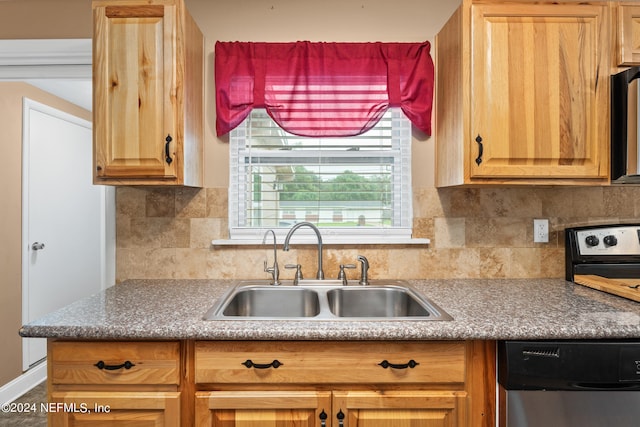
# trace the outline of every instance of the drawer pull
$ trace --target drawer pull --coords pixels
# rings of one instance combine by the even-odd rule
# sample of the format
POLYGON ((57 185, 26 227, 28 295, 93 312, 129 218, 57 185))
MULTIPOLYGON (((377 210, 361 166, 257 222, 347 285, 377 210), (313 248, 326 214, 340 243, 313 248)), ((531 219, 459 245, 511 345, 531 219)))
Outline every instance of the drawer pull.
POLYGON ((247 360, 241 364, 247 367, 247 368, 264 369, 272 368, 276 369, 284 364, 282 363, 276 359, 271 362, 272 363, 266 364, 258 364, 251 361, 253 360, 247 360))
POLYGON ((343 427, 344 425, 344 421, 345 415, 340 409, 337 415, 338 423, 339 427, 343 427))
POLYGON ((410 368, 412 369, 416 367, 416 366, 420 364, 412 359, 407 363, 405 364, 393 364, 389 362, 386 360, 384 360, 377 365, 381 366, 385 369, 389 368, 398 369, 405 369, 410 368))
POLYGON ((128 360, 123 363, 119 365, 107 365, 104 361, 100 361, 95 364, 96 367, 101 370, 118 370, 123 368, 128 370, 135 366, 133 363, 128 360))

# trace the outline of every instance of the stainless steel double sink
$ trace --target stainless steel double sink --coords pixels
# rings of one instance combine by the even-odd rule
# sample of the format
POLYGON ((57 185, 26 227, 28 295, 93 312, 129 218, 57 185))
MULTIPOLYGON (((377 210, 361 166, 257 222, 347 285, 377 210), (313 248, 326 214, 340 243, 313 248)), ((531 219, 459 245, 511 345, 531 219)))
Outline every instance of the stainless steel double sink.
POLYGON ((452 317, 405 282, 399 281, 373 281, 367 286, 355 285, 343 286, 342 281, 328 280, 304 280, 296 286, 288 285, 272 286, 263 281, 244 281, 230 288, 204 316, 204 320, 275 320, 280 319, 293 320, 297 319, 314 320, 452 320, 452 317))

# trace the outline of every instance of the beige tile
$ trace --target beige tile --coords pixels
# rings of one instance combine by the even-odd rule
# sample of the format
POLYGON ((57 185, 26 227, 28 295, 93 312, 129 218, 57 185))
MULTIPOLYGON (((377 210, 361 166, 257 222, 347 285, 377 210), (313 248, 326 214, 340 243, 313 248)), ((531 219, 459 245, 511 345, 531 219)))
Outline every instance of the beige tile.
POLYGON ((564 246, 556 248, 547 248, 540 251, 539 256, 541 260, 540 276, 544 278, 552 278, 565 277, 566 268, 565 263, 565 255, 564 246))
POLYGON ((130 221, 130 233, 127 240, 128 247, 149 248, 182 248, 189 247, 190 239, 190 233, 189 220, 163 217, 156 218, 135 218, 130 221))
POLYGON ((480 191, 480 201, 482 216, 489 217, 537 217, 541 215, 542 211, 542 203, 535 188, 485 188, 480 191))
POLYGON ((439 193, 435 188, 420 188, 414 189, 413 200, 413 212, 415 217, 423 218, 427 218, 444 215, 444 211, 443 211, 439 193))
POLYGON ((206 259, 206 268, 205 273, 207 278, 216 279, 237 279, 241 280, 248 279, 268 279, 269 275, 263 271, 263 264, 265 257, 264 252, 251 249, 224 248, 226 249, 214 249, 208 252, 206 259))
POLYGON ((146 216, 146 200, 147 190, 133 187, 128 187, 120 186, 116 188, 116 210, 118 216, 123 215, 129 217, 142 217, 146 216))
POLYGON ((195 218, 188 220, 190 224, 190 238, 189 247, 194 248, 203 249, 210 248, 212 240, 217 239, 222 239, 227 237, 227 223, 226 219, 212 218, 195 218))
POLYGON ((434 218, 434 241, 432 241, 432 247, 437 248, 460 248, 465 246, 465 218, 434 218))
POLYGON ((227 218, 228 214, 227 205, 228 207, 228 190, 225 188, 207 188, 206 191, 206 216, 214 218, 227 218))
POLYGON ((532 221, 519 218, 507 218, 499 217, 497 218, 482 217, 478 218, 466 218, 465 236, 466 247, 518 247, 527 246, 527 229, 532 221))
POLYGON ((131 239, 132 234, 131 223, 131 219, 127 216, 121 215, 123 216, 117 215, 116 220, 116 248, 127 248, 132 246, 131 239))
POLYGON ((144 254, 145 261, 144 270, 145 278, 150 279, 175 279, 176 277, 175 271, 176 267, 176 249, 172 248, 160 248, 147 250, 144 254))
MULTIPOLYGON (((432 238, 430 247, 402 246, 325 246, 324 257, 325 278, 336 278, 340 264, 355 263, 358 269, 347 272, 350 278, 359 278, 359 266, 354 258, 360 253, 370 260, 369 274, 372 279, 447 278, 494 277, 498 278, 539 277, 564 277, 564 228, 576 226, 619 222, 637 222, 640 215, 640 189, 633 187, 525 187, 521 188, 418 188, 414 193, 414 236, 432 238), (550 219, 550 243, 533 244, 533 220, 537 217, 550 219)), ((228 238, 227 189, 153 188, 118 187, 117 191, 116 258, 118 281, 130 278, 229 278, 265 279, 270 276, 263 271, 264 259, 272 263, 273 253, 270 249, 251 247, 211 247, 211 240, 228 238)), ((313 278, 316 272, 317 254, 315 246, 293 245, 290 252, 277 251, 283 278, 293 278, 293 271, 285 270, 283 265, 300 263, 307 278, 313 278)))
POLYGON ((542 263, 540 256, 543 250, 534 248, 510 248, 511 255, 510 272, 508 277, 515 278, 537 278, 542 277, 541 271, 542 263))
POLYGON ((174 217, 176 212, 175 205, 175 189, 171 188, 155 188, 148 191, 146 195, 146 217, 174 217))
POLYGON ((183 218, 202 218, 206 217, 207 209, 207 191, 204 189, 185 187, 176 189, 175 196, 175 200, 176 216, 183 218))
POLYGON ((422 278, 479 278, 480 257, 478 249, 447 248, 438 250, 422 251, 420 255, 420 273, 422 278))
POLYGON ((121 281, 127 279, 170 279, 175 278, 174 272, 175 266, 175 249, 164 249, 160 248, 154 249, 136 248, 118 250, 116 257, 117 261, 116 276, 117 281, 121 281))
POLYGON ((616 186, 603 189, 603 200, 604 216, 622 218, 632 218, 635 214, 635 201, 640 195, 637 189, 624 187, 614 187, 616 186))
POLYGON ((603 189, 600 187, 558 187, 560 188, 547 189, 544 194, 543 208, 542 213, 543 217, 578 217, 582 218, 591 217, 605 217, 605 211, 603 189))
POLYGON ((428 238, 433 240, 435 237, 435 231, 434 218, 420 218, 414 217, 413 222, 412 238, 428 238))
POLYGON ((511 257, 511 249, 507 248, 483 248, 479 250, 480 264, 480 277, 485 278, 505 278, 510 277, 511 257))
MULTIPOLYGON (((392 279, 411 279, 420 277, 424 271, 424 258, 423 253, 426 249, 414 247, 405 247, 404 249, 390 250, 388 253, 386 271, 380 276, 376 276, 376 265, 370 258, 371 272, 371 278, 392 279)), ((379 257, 384 257, 384 254, 380 254, 379 257)))
POLYGON ((465 188, 446 188, 438 191, 444 214, 447 217, 459 217, 480 216, 482 213, 481 198, 481 189, 465 188))
POLYGON ((174 277, 177 279, 198 279, 206 276, 207 262, 210 250, 206 249, 198 249, 188 248, 186 249, 176 249, 175 256, 175 265, 173 271, 174 277))

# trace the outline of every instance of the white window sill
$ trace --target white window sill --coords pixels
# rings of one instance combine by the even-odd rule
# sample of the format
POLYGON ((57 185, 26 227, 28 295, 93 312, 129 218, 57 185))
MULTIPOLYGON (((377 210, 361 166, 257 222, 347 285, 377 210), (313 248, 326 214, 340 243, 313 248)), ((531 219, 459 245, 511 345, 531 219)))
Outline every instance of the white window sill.
MULTIPOLYGON (((366 230, 355 228, 343 228, 328 229, 321 229, 323 245, 347 245, 351 246, 372 245, 430 245, 430 238, 411 238, 411 230, 366 230)), ((252 245, 273 244, 273 237, 269 235, 264 244, 263 241, 266 230, 245 229, 232 230, 232 239, 218 239, 212 240, 212 246, 229 246, 252 245)), ((314 232, 310 228, 306 227, 297 230, 290 240, 290 245, 317 245, 317 239, 314 232)), ((283 244, 289 229, 274 229, 277 244, 283 244)))
MULTIPOLYGON (((379 245, 383 246, 390 245, 422 245, 426 246, 430 244, 430 239, 426 238, 399 238, 382 240, 373 238, 369 240, 361 239, 354 240, 342 239, 325 239, 323 236, 323 245, 346 245, 350 246, 373 245, 379 245)), ((212 246, 226 246, 263 245, 262 239, 216 239, 212 241, 212 246)), ((291 245, 317 245, 317 240, 308 239, 292 240, 291 245)), ((270 244, 269 239, 263 244, 270 244)), ((278 242, 279 246, 283 242, 278 242)))

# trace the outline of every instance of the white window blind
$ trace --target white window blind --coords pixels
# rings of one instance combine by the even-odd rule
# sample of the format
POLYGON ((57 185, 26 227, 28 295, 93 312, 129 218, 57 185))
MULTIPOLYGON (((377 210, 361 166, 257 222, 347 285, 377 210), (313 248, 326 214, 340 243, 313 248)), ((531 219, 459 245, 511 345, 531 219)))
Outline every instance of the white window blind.
POLYGON ((267 229, 273 229, 282 235, 296 222, 309 221, 321 228, 324 236, 339 236, 347 242, 352 238, 364 243, 362 238, 377 239, 386 236, 411 238, 412 214, 411 170, 411 125, 400 109, 393 108, 388 110, 374 128, 364 134, 352 137, 316 138, 301 137, 285 132, 269 116, 265 110, 253 110, 250 117, 230 133, 230 167, 229 218, 231 239, 260 239, 267 229))

